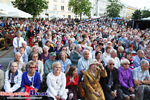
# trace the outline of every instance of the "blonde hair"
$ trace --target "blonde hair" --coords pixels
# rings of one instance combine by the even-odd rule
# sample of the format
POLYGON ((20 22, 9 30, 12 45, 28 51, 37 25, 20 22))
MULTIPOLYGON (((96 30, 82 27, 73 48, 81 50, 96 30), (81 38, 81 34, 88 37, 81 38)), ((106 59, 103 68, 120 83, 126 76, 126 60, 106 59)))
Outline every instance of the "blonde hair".
POLYGON ((127 59, 123 59, 123 61, 122 59, 120 63, 121 65, 121 66, 126 63, 126 62, 130 64, 129 60, 127 59))
POLYGON ((52 65, 52 69, 54 69, 57 65, 61 65, 60 62, 54 62, 52 65))
POLYGON ((27 68, 31 67, 29 66, 32 65, 36 66, 36 63, 32 60, 28 62, 27 67, 27 68))

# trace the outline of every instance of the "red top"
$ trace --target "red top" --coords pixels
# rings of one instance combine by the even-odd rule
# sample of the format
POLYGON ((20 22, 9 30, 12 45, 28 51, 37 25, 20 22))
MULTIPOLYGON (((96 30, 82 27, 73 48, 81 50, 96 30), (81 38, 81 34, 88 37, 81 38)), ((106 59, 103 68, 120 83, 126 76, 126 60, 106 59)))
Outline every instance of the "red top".
POLYGON ((66 87, 70 85, 78 85, 78 82, 79 78, 78 73, 74 79, 74 82, 70 82, 69 76, 68 75, 66 79, 67 83, 66 81, 66 87))

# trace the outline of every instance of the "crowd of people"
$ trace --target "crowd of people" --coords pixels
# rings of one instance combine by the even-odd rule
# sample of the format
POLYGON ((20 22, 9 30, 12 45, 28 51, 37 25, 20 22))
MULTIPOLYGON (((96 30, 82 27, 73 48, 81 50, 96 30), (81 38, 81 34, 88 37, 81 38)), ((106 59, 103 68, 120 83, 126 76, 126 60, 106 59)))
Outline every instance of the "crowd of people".
POLYGON ((62 20, 37 20, 33 21, 28 19, 24 20, 13 19, 4 20, 0 19, 0 36, 5 38, 6 43, 11 42, 14 48, 14 59, 8 64, 6 73, 0 69, 0 90, 7 92, 28 92, 33 89, 36 92, 46 92, 47 94, 48 100, 76 100, 80 99, 91 100, 128 100, 132 99, 141 100, 150 100, 150 76, 149 72, 150 54, 150 43, 149 38, 150 34, 148 30, 144 30, 129 28, 127 28, 127 23, 123 20, 115 20, 108 18, 100 18, 98 19, 89 19, 76 22, 72 19, 62 20), (78 94, 78 87, 79 82, 83 83, 85 94, 84 98, 80 98, 78 94), (43 88, 45 84, 47 88, 43 88))

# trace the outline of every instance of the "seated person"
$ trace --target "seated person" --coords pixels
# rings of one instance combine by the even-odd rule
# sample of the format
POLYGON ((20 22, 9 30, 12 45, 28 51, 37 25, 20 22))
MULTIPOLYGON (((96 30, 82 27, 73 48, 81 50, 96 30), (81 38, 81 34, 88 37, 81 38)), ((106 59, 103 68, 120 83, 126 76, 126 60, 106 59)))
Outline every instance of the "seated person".
POLYGON ((21 55, 18 51, 15 55, 14 60, 10 61, 10 63, 8 65, 7 69, 8 71, 12 62, 16 62, 18 66, 19 67, 17 68, 23 72, 25 72, 26 71, 25 64, 22 60, 21 62, 21 55))
POLYGON ((69 70, 71 64, 72 66, 71 60, 67 58, 67 54, 64 52, 60 52, 59 54, 59 58, 58 62, 62 63, 61 64, 62 72, 64 72, 66 75, 69 70))
POLYGON ((0 69, 0 91, 1 91, 4 85, 4 71, 0 69))
MULTIPOLYGON (((136 98, 138 98, 140 100, 145 100, 147 99, 143 99, 144 94, 148 94, 147 93, 144 93, 144 89, 147 88, 148 90, 149 91, 150 91, 150 77, 148 69, 149 69, 149 62, 147 60, 143 60, 140 62, 140 66, 134 69, 133 70, 133 78, 135 86, 136 92, 136 98)), ((149 92, 148 93, 149 96, 149 92)))
POLYGON ((39 89, 40 87, 40 81, 41 83, 40 79, 40 75, 36 70, 35 72, 36 67, 36 63, 35 62, 31 60, 32 61, 29 61, 27 65, 28 71, 24 72, 22 76, 21 88, 22 86, 21 92, 25 92, 25 86, 32 87, 35 91, 36 93, 39 89))
POLYGON ((130 68, 129 69, 129 64, 130 64, 129 60, 125 59, 121 60, 121 65, 118 69, 119 77, 119 81, 121 85, 120 89, 123 91, 123 97, 128 100, 130 100, 130 98, 132 99, 136 98, 135 97, 134 91, 135 91, 133 87, 134 87, 133 82, 132 72, 130 68))
POLYGON ((12 62, 10 66, 9 71, 8 69, 5 73, 5 79, 4 88, 5 92, 16 92, 20 90, 21 89, 19 89, 21 84, 22 78, 22 70, 21 72, 18 68, 18 66, 16 62, 12 62))
POLYGON ((78 96, 77 92, 78 94, 77 89, 79 78, 79 77, 77 73, 77 69, 76 66, 71 66, 66 76, 67 76, 66 79, 67 83, 66 86, 68 90, 69 88, 69 92, 68 95, 69 93, 68 99, 70 100, 74 99, 72 100, 78 100, 78 96))
POLYGON ((115 64, 115 60, 112 58, 110 58, 107 63, 107 66, 105 68, 107 73, 107 77, 103 78, 101 78, 100 82, 102 86, 106 100, 114 100, 112 99, 119 100, 123 100, 123 98, 121 92, 118 88, 119 83, 118 80, 118 68, 117 70, 114 66, 115 64))
POLYGON ((47 84, 48 88, 46 92, 47 92, 48 96, 48 100, 66 100, 67 98, 67 90, 65 89, 66 87, 66 79, 65 75, 61 70, 61 66, 60 62, 54 62, 52 65, 52 67, 53 71, 47 75, 47 84))

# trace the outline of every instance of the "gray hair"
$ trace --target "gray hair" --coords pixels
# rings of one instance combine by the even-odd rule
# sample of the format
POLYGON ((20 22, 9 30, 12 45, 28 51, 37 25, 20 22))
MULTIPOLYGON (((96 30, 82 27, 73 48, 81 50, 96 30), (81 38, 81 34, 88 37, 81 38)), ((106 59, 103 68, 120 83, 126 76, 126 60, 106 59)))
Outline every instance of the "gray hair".
POLYGON ((111 48, 110 53, 117 52, 115 49, 112 49, 111 48))
POLYGON ((137 36, 136 35, 134 39, 135 39, 135 40, 140 38, 137 36))
POLYGON ((139 54, 144 50, 139 50, 138 49, 137 54, 139 54))
POLYGON ((141 60, 140 65, 145 65, 146 63, 150 63, 146 60, 141 60))
POLYGON ((48 46, 44 46, 43 49, 44 50, 45 49, 49 49, 49 47, 48 46))
POLYGON ((81 47, 80 43, 79 45, 78 43, 75 47, 76 49, 81 47))
POLYGON ((127 63, 131 64, 130 63, 128 59, 124 59, 122 60, 121 60, 120 64, 122 65, 127 62, 127 63))
POLYGON ((16 34, 17 36, 19 33, 22 34, 21 31, 17 31, 16 34))
POLYGON ((90 51, 88 50, 84 50, 83 53, 84 55, 86 52, 90 53, 90 51))
POLYGON ((115 64, 115 60, 112 58, 108 58, 110 59, 106 62, 109 63, 111 61, 113 61, 115 64))

